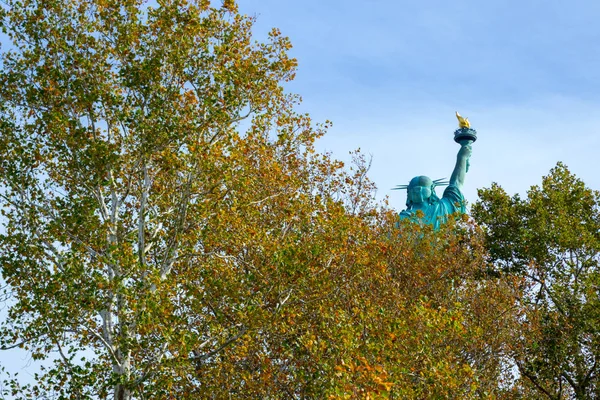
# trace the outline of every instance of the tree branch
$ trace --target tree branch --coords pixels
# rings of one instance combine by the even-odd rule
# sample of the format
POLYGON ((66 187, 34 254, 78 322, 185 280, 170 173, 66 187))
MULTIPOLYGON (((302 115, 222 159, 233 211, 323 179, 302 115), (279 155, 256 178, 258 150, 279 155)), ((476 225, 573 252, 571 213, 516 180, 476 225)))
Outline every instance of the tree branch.
POLYGON ((532 375, 525 371, 523 367, 520 363, 517 362, 517 366, 519 370, 520 373, 526 377, 533 383, 535 387, 549 398, 555 400, 559 400, 549 392, 542 386, 538 383, 536 378, 532 375))
POLYGON ((22 340, 22 341, 9 346, 4 346, 0 347, 0 351, 4 350, 8 350, 20 347, 27 343, 31 341, 47 335, 47 333, 43 333, 32 337, 28 339, 22 340))
POLYGON ((216 355, 228 346, 235 342, 242 336, 247 332, 247 328, 243 327, 239 333, 225 341, 221 346, 214 350, 204 354, 197 354, 200 353, 196 350, 194 350, 194 356, 190 357, 190 361, 191 359, 200 363, 205 360, 216 355))

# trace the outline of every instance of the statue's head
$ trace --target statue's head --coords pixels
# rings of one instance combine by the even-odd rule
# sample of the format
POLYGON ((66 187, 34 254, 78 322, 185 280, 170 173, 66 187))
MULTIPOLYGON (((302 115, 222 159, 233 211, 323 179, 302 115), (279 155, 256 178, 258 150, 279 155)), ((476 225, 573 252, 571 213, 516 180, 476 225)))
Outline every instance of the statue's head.
POLYGON ((423 203, 432 204, 439 200, 435 192, 435 182, 430 178, 426 176, 417 176, 412 179, 407 187, 407 200, 406 205, 408 209, 411 209, 413 205, 418 205, 423 203))
POLYGON ((406 205, 408 210, 412 209, 413 205, 428 204, 434 204, 440 200, 435 191, 435 186, 444 186, 449 184, 449 182, 442 178, 442 179, 433 180, 426 176, 417 176, 412 179, 408 185, 398 185, 392 190, 400 190, 407 189, 407 198, 406 205))

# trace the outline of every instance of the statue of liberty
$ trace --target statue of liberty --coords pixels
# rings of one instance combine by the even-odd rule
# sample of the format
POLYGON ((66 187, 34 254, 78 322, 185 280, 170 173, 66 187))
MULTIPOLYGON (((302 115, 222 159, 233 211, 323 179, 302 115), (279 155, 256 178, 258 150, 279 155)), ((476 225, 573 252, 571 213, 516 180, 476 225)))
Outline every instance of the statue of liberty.
POLYGON ((441 224, 446 222, 451 214, 466 213, 464 198, 462 190, 466 174, 469 167, 469 161, 472 151, 471 145, 476 139, 476 131, 470 128, 469 120, 456 113, 459 123, 459 129, 455 131, 454 140, 461 145, 455 166, 449 181, 441 179, 433 180, 426 176, 418 176, 413 178, 408 185, 399 185, 394 189, 407 189, 406 209, 399 214, 400 219, 406 219, 421 223, 433 225, 434 230, 438 230, 441 224), (448 185, 440 199, 436 194, 435 187, 448 185))

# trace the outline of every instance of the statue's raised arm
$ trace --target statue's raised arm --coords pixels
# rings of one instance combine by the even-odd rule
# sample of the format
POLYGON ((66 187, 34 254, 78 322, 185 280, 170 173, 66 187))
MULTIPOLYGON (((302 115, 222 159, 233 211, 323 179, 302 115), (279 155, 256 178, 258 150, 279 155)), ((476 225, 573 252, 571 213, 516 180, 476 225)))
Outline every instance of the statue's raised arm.
POLYGON ((472 151, 471 141, 464 141, 465 144, 461 143, 461 147, 459 151, 458 151, 456 164, 450 179, 449 184, 455 186, 461 191, 464 184, 466 174, 468 170, 469 163, 469 159, 471 155, 472 151))
POLYGON ((470 128, 469 118, 463 118, 457 111, 456 115, 459 122, 459 127, 454 134, 454 140, 462 146, 457 155, 457 161, 448 183, 442 179, 434 180, 426 176, 418 176, 412 179, 408 185, 399 185, 395 189, 407 189, 407 196, 406 209, 400 213, 400 219, 408 219, 416 222, 430 224, 436 229, 447 220, 449 215, 466 212, 462 190, 469 167, 469 161, 472 151, 472 144, 477 138, 475 130, 470 128), (441 199, 435 194, 435 187, 448 185, 441 199))

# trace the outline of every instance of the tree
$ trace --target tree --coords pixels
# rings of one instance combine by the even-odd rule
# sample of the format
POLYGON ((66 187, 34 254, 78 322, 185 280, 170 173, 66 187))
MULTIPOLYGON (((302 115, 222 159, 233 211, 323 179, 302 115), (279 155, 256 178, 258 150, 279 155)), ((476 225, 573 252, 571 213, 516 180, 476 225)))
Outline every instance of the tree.
MULTIPOLYGON (((445 398, 491 398, 502 395, 508 370, 504 360, 516 289, 511 281, 484 275, 486 253, 481 231, 470 223, 461 222, 442 225, 439 232, 434 232, 432 226, 418 227, 409 223, 402 225, 399 232, 391 229, 393 220, 390 216, 390 222, 384 226, 388 229, 387 241, 379 243, 377 248, 368 248, 368 255, 386 266, 383 275, 374 267, 361 284, 362 288, 349 293, 360 292, 344 300, 351 318, 361 329, 351 329, 342 352, 345 357, 335 368, 339 372, 335 388, 336 398, 356 398, 371 395, 375 398, 445 398), (381 389, 387 382, 389 391, 381 389)), ((386 237, 383 232, 376 237, 386 237)))
POLYGON ((344 172, 342 163, 315 152, 313 143, 327 128, 294 111, 299 98, 285 93, 281 85, 293 78, 296 62, 286 54, 291 44, 275 28, 265 44, 251 41, 252 19, 238 14, 235 3, 226 0, 221 8, 211 8, 208 1, 164 0, 152 8, 139 0, 7 1, 2 11, 2 27, 14 44, 3 55, 0 76, 0 195, 4 227, 0 239, 0 264, 11 305, 8 319, 0 326, 0 348, 23 347, 37 360, 59 355, 28 385, 8 377, 8 390, 21 398, 270 398, 479 396, 495 392, 500 378, 504 312, 510 304, 510 286, 498 279, 482 279, 483 246, 477 229, 456 224, 439 233, 411 228, 395 230, 396 214, 373 203, 373 186, 365 176, 369 165, 359 154, 353 171, 344 172))
POLYGON ((513 360, 519 371, 524 390, 536 390, 539 396, 552 399, 575 398, 580 399, 598 397, 600 393, 599 361, 600 353, 599 287, 600 213, 600 194, 588 188, 560 162, 544 179, 541 186, 532 186, 525 200, 516 195, 511 198, 497 185, 480 191, 480 200, 473 208, 473 216, 486 227, 487 237, 486 241, 491 261, 498 270, 520 279, 523 293, 520 302, 521 312, 517 313, 519 328, 514 334, 512 353, 513 360))
POLYGON ((274 316, 292 292, 276 279, 295 279, 300 265, 290 264, 274 278, 272 271, 301 233, 319 230, 318 217, 328 208, 326 198, 337 191, 339 164, 314 153, 313 142, 324 128, 313 128, 309 118, 292 111, 298 99, 284 93, 281 84, 293 78, 296 61, 286 55, 291 43, 274 29, 267 43, 251 42, 252 19, 238 14, 234 2, 226 1, 221 9, 210 8, 209 2, 164 1, 156 8, 142 5, 142 1, 8 1, 2 11, 3 27, 14 47, 3 54, 0 165, 5 232, 0 239, 2 272, 15 300, 1 334, 2 347, 21 346, 43 359, 53 349, 60 351, 60 360, 30 387, 24 397, 52 393, 75 396, 127 399, 134 393, 168 393, 177 381, 195 372, 201 390, 208 392, 228 371, 215 361, 235 342, 243 349, 250 332, 258 333, 268 309, 274 316), (97 357, 82 356, 79 349, 90 349, 97 357), (244 133, 238 129, 242 120, 250 121, 244 133), (200 378, 213 373, 212 385, 200 378))

